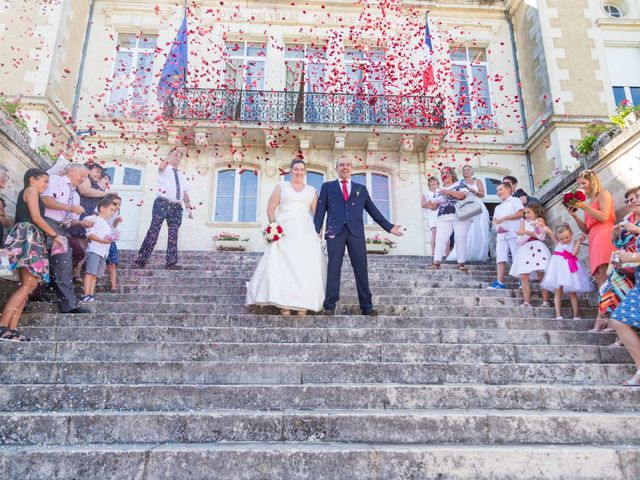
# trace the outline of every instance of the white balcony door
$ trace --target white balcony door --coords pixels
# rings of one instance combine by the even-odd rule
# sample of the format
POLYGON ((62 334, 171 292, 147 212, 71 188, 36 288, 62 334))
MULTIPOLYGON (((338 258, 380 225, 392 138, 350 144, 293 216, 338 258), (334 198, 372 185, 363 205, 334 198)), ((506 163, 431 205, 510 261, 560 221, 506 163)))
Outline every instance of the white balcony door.
POLYGON ((111 190, 117 192, 122 199, 121 216, 124 220, 118 228, 120 232, 120 238, 117 243, 120 249, 135 249, 139 247, 142 239, 138 237, 139 233, 143 235, 140 224, 142 208, 141 203, 143 199, 143 168, 135 164, 125 164, 120 166, 105 168, 105 172, 109 174, 111 178, 111 190))

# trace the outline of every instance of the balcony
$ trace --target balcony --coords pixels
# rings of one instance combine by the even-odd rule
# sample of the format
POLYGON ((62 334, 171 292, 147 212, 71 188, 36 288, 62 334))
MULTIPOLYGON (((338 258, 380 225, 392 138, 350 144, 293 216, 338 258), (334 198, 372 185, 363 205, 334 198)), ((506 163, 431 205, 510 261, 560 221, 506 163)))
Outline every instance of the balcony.
POLYGON ((204 120, 216 123, 235 122, 259 124, 285 124, 372 126, 411 129, 444 128, 444 116, 441 98, 427 96, 369 95, 356 94, 273 91, 254 91, 188 88, 180 91, 169 97, 165 103, 163 111, 165 118, 180 120, 204 120))

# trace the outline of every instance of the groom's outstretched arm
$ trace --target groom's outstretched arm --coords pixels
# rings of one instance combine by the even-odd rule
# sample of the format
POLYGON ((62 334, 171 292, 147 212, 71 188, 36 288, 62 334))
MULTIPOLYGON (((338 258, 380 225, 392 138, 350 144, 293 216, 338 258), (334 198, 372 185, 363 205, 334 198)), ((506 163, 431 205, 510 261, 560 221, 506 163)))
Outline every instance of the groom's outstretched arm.
POLYGON ((387 232, 391 232, 394 225, 388 221, 375 205, 370 197, 368 190, 365 187, 365 209, 374 221, 387 232))
POLYGON ((314 217, 314 222, 315 228, 317 233, 320 233, 323 225, 328 203, 328 198, 327 185, 325 182, 321 187, 320 193, 318 197, 318 200, 314 217))

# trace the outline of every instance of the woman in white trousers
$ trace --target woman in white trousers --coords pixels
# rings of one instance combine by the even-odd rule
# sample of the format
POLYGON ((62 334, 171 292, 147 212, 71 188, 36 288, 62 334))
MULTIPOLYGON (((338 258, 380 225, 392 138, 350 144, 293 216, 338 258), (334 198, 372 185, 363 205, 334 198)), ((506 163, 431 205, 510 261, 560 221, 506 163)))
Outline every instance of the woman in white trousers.
POLYGON ((444 167, 441 171, 443 187, 437 191, 435 200, 428 202, 427 207, 438 212, 438 216, 436 224, 436 237, 434 257, 430 270, 440 270, 441 261, 444 256, 447 244, 452 233, 454 234, 455 244, 457 251, 458 270, 468 272, 466 264, 467 238, 473 219, 459 220, 456 215, 456 205, 458 201, 466 198, 469 193, 467 186, 458 180, 455 170, 451 167, 444 167))

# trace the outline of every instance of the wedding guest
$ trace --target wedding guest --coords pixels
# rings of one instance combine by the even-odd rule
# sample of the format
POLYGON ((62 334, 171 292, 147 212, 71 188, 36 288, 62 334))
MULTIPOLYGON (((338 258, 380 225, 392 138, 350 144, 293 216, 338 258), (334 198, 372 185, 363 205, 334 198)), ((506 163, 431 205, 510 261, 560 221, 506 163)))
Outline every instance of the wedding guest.
POLYGON ((20 277, 20 282, 17 289, 8 300, 3 309, 0 319, 0 340, 29 341, 17 328, 28 297, 40 282, 49 282, 49 263, 47 255, 46 238, 51 237, 55 243, 61 242, 58 233, 44 220, 45 206, 40 196, 48 187, 49 177, 45 170, 38 169, 28 169, 24 176, 24 188, 18 195, 16 206, 16 223, 7 236, 7 248, 12 259, 12 268, 17 269, 20 277))
MULTIPOLYGON (((78 217, 85 212, 81 204, 77 188, 88 176, 89 172, 85 164, 73 163, 66 167, 66 175, 62 176, 54 175, 50 176, 48 188, 42 195, 42 200, 46 207, 45 220, 55 230, 57 234, 66 238, 70 238, 69 228, 75 226, 92 227, 92 222, 86 219, 81 221, 78 217)), ((89 310, 79 307, 73 284, 72 251, 70 247, 66 252, 50 256, 49 260, 54 286, 58 300, 59 309, 61 313, 89 313, 89 310)))
POLYGON ((497 279, 487 289, 505 289, 505 277, 510 253, 512 260, 515 259, 518 250, 517 237, 517 231, 520 225, 520 220, 523 218, 524 210, 522 203, 519 198, 512 196, 512 190, 511 183, 504 182, 497 185, 497 195, 502 202, 496 206, 494 212, 493 223, 497 238, 496 249, 497 279))
MULTIPOLYGON (((490 222, 490 216, 488 211, 482 200, 485 196, 485 190, 484 183, 480 180, 474 178, 474 170, 469 164, 463 167, 463 178, 462 182, 468 187, 470 196, 481 209, 481 213, 472 217, 472 221, 467 238, 466 261, 487 261, 489 256, 490 222)), ((456 261, 457 257, 457 249, 455 246, 447 258, 448 261, 456 261)))
MULTIPOLYGON (((614 268, 618 268, 623 264, 628 263, 632 263, 636 264, 635 276, 635 286, 628 293, 612 314, 611 323, 616 332, 635 363, 636 367, 636 371, 633 377, 623 383, 624 386, 631 386, 636 387, 640 386, 640 337, 637 331, 640 327, 640 253, 636 253, 620 250, 612 253, 612 261, 614 268)), ((636 249, 640 249, 640 236, 636 240, 636 249)))
MULTIPOLYGON (((627 190, 624 202, 629 212, 620 223, 615 226, 612 232, 612 241, 616 249, 634 253, 636 249, 636 241, 640 232, 640 186, 627 190)), ((613 268, 604 284, 599 289, 599 310, 601 314, 612 314, 634 285, 635 281, 635 268, 613 268)))
MULTIPOLYGON (((517 239, 518 249, 511 268, 509 274, 520 278, 523 297, 522 307, 531 307, 531 292, 530 275, 535 271, 539 280, 543 279, 551 256, 548 247, 543 243, 547 235, 545 213, 543 207, 536 203, 530 203, 524 209, 524 218, 521 222, 517 233, 517 239)), ((549 290, 542 289, 542 307, 549 307, 549 290)))
POLYGON ((103 172, 100 178, 99 186, 106 192, 109 192, 111 189, 111 178, 109 174, 105 172, 103 172))
POLYGON ((456 217, 457 201, 465 199, 469 193, 467 186, 458 180, 455 170, 451 167, 444 167, 441 172, 441 176, 443 187, 437 191, 435 200, 428 202, 426 207, 437 211, 436 245, 433 262, 429 269, 434 270, 440 269, 441 262, 445 253, 446 245, 449 241, 451 234, 454 233, 457 253, 458 270, 465 272, 469 271, 465 264, 466 258, 467 236, 472 222, 472 218, 461 220, 456 217))
MULTIPOLYGON (((84 213, 80 215, 79 219, 82 220, 87 216, 91 216, 95 213, 98 202, 106 195, 106 190, 99 184, 103 173, 103 168, 97 163, 90 162, 85 164, 89 172, 88 177, 77 187, 80 197, 80 205, 84 208, 84 213)), ((86 230, 82 225, 78 225, 69 229, 71 236, 70 244, 73 251, 74 279, 82 281, 80 274, 87 250, 88 242, 86 230)))
POLYGON ((523 206, 525 206, 532 201, 532 197, 531 197, 522 189, 518 187, 518 181, 516 177, 510 175, 503 177, 503 183, 507 183, 511 185, 512 192, 512 196, 513 196, 521 200, 523 206))
POLYGON ((431 239, 430 243, 431 247, 431 255, 433 256, 435 252, 436 232, 436 224, 438 215, 437 210, 433 210, 428 207, 428 203, 435 200, 437 191, 439 184, 437 177, 433 176, 428 179, 428 191, 423 196, 421 200, 421 205, 423 209, 426 209, 427 213, 427 219, 431 233, 431 239))
POLYGON ((86 232, 89 241, 86 258, 86 271, 83 282, 84 290, 84 295, 81 300, 84 302, 95 302, 95 290, 97 278, 102 277, 106 270, 106 261, 112 241, 112 229, 109 222, 115 213, 116 207, 111 198, 103 198, 97 204, 97 215, 86 217, 92 220, 93 224, 86 232))
POLYGON ((178 170, 182 158, 186 152, 186 147, 174 147, 169 153, 166 159, 161 162, 159 166, 157 197, 153 205, 151 225, 139 250, 135 265, 139 268, 144 268, 156 245, 163 222, 167 221, 168 231, 168 238, 165 268, 172 269, 177 267, 178 255, 178 232, 182 222, 183 211, 182 202, 188 210, 188 218, 193 219, 188 192, 190 188, 189 183, 185 175, 178 170))
POLYGON ((574 320, 579 319, 579 309, 578 294, 593 291, 593 286, 588 273, 577 257, 583 237, 574 239, 574 235, 569 225, 565 223, 556 227, 554 232, 547 230, 556 244, 545 276, 541 283, 541 288, 554 292, 554 307, 557 321, 563 319, 561 308, 563 294, 565 293, 569 296, 574 320))
MULTIPOLYGON (((615 209, 613 199, 610 193, 604 189, 598 176, 593 170, 585 170, 578 175, 578 188, 584 192, 589 202, 578 202, 566 207, 582 232, 588 235, 589 243, 589 257, 590 271, 595 280, 597 287, 601 287, 607 279, 607 270, 610 257, 615 248, 610 240, 615 221, 615 209), (578 217, 578 210, 584 210, 584 221, 578 217)), ((607 321, 599 311, 592 331, 598 332, 607 330, 607 321)))
POLYGON ((120 214, 122 200, 116 193, 111 193, 105 196, 105 199, 110 199, 114 204, 116 208, 116 212, 111 218, 109 222, 112 229, 111 235, 113 240, 110 246, 109 252, 106 260, 107 270, 109 274, 110 290, 114 294, 117 290, 117 267, 119 263, 119 254, 117 244, 117 239, 119 235, 117 228, 122 222, 123 220, 120 214))

